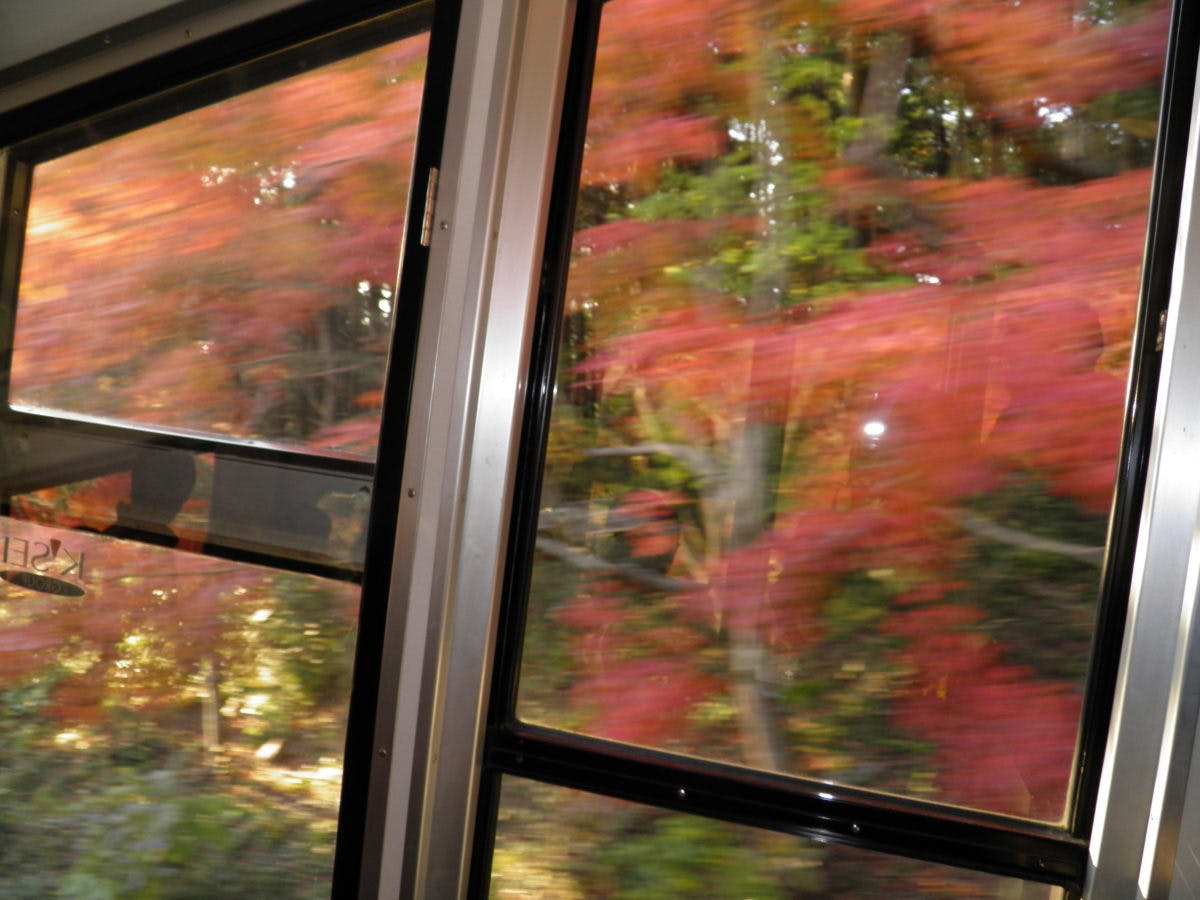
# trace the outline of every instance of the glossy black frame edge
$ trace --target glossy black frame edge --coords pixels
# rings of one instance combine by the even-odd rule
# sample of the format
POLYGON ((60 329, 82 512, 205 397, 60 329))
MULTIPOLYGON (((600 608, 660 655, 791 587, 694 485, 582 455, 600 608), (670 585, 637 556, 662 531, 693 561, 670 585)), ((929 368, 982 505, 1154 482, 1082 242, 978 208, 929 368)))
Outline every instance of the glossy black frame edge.
MULTIPOLYGON (((134 104, 171 89, 342 31, 360 26, 369 33, 374 19, 433 7, 430 45, 413 170, 413 185, 441 159, 460 0, 429 0, 347 3, 334 0, 312 1, 0 115, 0 148, 53 132, 98 112, 134 104)), ((410 190, 390 349, 368 534, 350 699, 331 893, 335 897, 357 897, 362 871, 369 775, 398 504, 428 250, 420 245, 420 215, 412 214, 424 201, 423 191, 410 190)), ((13 227, 23 236, 23 219, 5 209, 0 221, 0 274, 11 283, 19 266, 19 244, 13 259, 13 227)), ((26 164, 9 154, 2 187, 7 193, 26 164)), ((30 142, 29 147, 42 152, 62 146, 30 142)), ((140 124, 135 115, 123 123, 126 131, 140 124)), ((6 352, 0 349, 0 367, 7 371, 6 352)), ((161 111, 149 121, 167 117, 161 111)))
POLYGON ((1160 98, 1159 127, 1149 208, 1126 411, 1108 539, 1108 553, 1103 572, 1091 660, 1085 688, 1075 772, 1068 811, 1070 832, 1083 838, 1089 835, 1094 821, 1104 754, 1111 720, 1148 467, 1161 364, 1160 326, 1167 313, 1180 215, 1200 39, 1200 6, 1190 0, 1173 0, 1160 98))
MULTIPOLYGON (((0 309, 2 309, 5 296, 10 293, 15 297, 19 280, 31 186, 32 167, 18 159, 10 150, 5 149, 0 157, 0 309)), ((7 381, 12 355, 11 326, 7 324, 5 315, 0 314, 0 392, 6 393, 3 383, 7 381)))
POLYGON ((488 725, 476 809, 467 896, 487 897, 500 795, 502 770, 491 761, 493 731, 514 721, 536 530, 562 319, 562 296, 566 286, 577 198, 577 183, 583 155, 595 54, 604 0, 581 0, 576 10, 562 102, 563 112, 555 155, 536 309, 532 328, 531 353, 514 483, 523 487, 512 492, 512 508, 487 714, 488 725))
POLYGON ((1084 840, 1063 839, 1061 829, 998 815, 946 809, 942 815, 917 801, 642 748, 542 727, 521 724, 499 729, 492 736, 491 763, 506 774, 714 819, 862 849, 1080 890, 1088 851, 1084 840))
MULTIPOLYGON (((394 551, 419 334, 429 251, 421 242, 425 192, 417 187, 424 184, 431 169, 441 165, 462 0, 435 0, 409 203, 395 308, 406 312, 394 319, 385 385, 385 399, 380 431, 374 495, 369 514, 360 615, 351 690, 332 893, 334 897, 358 897, 366 846, 366 811, 371 790, 370 775, 376 740, 390 747, 391 735, 376 735, 376 719, 394 551)), ((398 646, 404 641, 402 633, 394 636, 398 646)))
MULTIPOLYGON (((899 814, 894 799, 867 791, 845 806, 815 796, 830 791, 799 788, 803 781, 785 776, 762 776, 780 792, 804 803, 820 799, 824 824, 817 829, 819 838, 1062 886, 1073 894, 1081 892, 1087 864, 1085 839, 1090 830, 1112 706, 1147 467, 1161 352, 1156 348, 1159 319, 1166 309, 1178 222, 1200 27, 1200 9, 1184 0, 1174 0, 1159 113, 1160 126, 1134 345, 1135 349, 1094 644, 1085 693, 1067 829, 913 801, 899 814), (944 853, 907 840, 902 831, 882 827, 868 838, 850 829, 864 809, 901 815, 928 840, 945 840, 944 853), (960 840, 963 828, 986 840, 960 840)), ((562 315, 560 298, 565 286, 594 55, 603 0, 584 0, 577 18, 565 96, 576 100, 562 124, 551 202, 516 482, 527 487, 515 497, 488 715, 489 727, 477 816, 469 896, 487 895, 502 774, 509 774, 694 812, 702 811, 671 796, 671 774, 694 765, 720 780, 704 789, 722 801, 703 814, 780 831, 807 831, 775 804, 755 805, 757 819, 731 819, 721 811, 740 794, 724 797, 720 784, 747 785, 739 771, 671 755, 662 769, 649 763, 656 753, 521 724, 515 715, 529 581, 562 315), (665 779, 660 801, 647 800, 655 776, 665 779), (626 776, 626 768, 642 764, 649 781, 626 776)))

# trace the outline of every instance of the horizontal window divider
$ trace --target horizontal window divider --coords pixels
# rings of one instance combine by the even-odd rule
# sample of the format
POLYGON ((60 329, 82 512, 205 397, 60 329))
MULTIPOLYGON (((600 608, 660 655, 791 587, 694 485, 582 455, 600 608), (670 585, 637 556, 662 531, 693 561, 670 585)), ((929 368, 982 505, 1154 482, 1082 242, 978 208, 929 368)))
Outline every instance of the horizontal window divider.
MULTIPOLYGON (((192 433, 136 423, 127 424, 13 410, 0 410, 0 449, 5 453, 6 469, 0 473, 0 500, 70 482, 127 471, 141 453, 178 451, 197 455, 212 454, 218 466, 235 466, 245 478, 254 479, 260 471, 282 476, 293 490, 315 481, 326 489, 372 496, 374 467, 373 461, 324 454, 299 447, 192 433)), ((202 553, 223 559, 358 584, 362 583, 362 559, 332 555, 291 543, 286 532, 274 534, 280 523, 265 523, 255 518, 253 505, 248 509, 222 507, 219 522, 211 520, 202 553)), ((145 540, 136 534, 125 534, 127 540, 145 540)))
POLYGON ((492 728, 484 763, 493 771, 643 804, 809 838, 819 843, 837 844, 899 855, 1064 887, 1077 894, 1082 890, 1087 858, 1087 844, 1061 828, 1009 817, 929 803, 673 754, 521 723, 492 728))
POLYGON ((92 417, 68 411, 36 411, 10 407, 0 409, 0 426, 18 432, 23 428, 41 432, 183 450, 198 454, 211 453, 218 456, 341 475, 368 483, 374 478, 376 461, 303 446, 277 443, 257 438, 226 437, 210 433, 189 431, 135 421, 92 417))

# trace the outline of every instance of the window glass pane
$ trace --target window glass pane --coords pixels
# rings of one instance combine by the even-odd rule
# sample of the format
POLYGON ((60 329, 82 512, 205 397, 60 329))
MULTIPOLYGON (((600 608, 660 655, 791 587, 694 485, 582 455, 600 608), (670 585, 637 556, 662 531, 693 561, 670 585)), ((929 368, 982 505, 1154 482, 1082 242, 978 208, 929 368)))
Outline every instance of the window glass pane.
POLYGON ((344 454, 374 456, 392 298, 428 38, 418 35, 34 167, 32 212, 17 309, 12 400, 52 416, 10 416, 0 429, 0 891, 3 897, 329 897, 367 516, 373 486, 370 464, 344 454), (226 443, 110 426, 113 419, 226 436, 226 443), (242 437, 332 452, 303 454, 234 446, 242 437), (104 425, 57 421, 72 418, 110 420, 104 425))
POLYGON ((803 897, 842 898, 888 897, 897 900, 934 900, 938 898, 994 898, 1006 900, 1060 900, 1062 893, 1058 888, 798 838, 642 806, 506 776, 503 783, 489 896, 551 900, 680 898, 693 897, 769 900, 803 897))
POLYGON ((416 129, 427 40, 414 37, 36 165, 17 309, 9 402, 22 409, 51 410, 283 443, 372 458, 416 129))
POLYGON ((1165 3, 928 5, 863 2, 613 0, 604 9, 583 164, 538 532, 519 705, 522 719, 741 764, 1048 821, 1061 821, 1068 796, 1123 416, 1167 21, 1165 3))

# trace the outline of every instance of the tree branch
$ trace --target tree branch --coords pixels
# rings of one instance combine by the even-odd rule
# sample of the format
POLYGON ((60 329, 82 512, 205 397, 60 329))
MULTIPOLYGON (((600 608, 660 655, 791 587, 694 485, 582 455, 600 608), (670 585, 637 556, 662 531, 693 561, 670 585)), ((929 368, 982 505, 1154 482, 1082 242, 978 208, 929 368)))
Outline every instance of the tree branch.
POLYGON ((1092 546, 1043 537, 1002 525, 980 515, 960 510, 939 510, 940 514, 974 535, 1021 549, 1064 556, 1098 567, 1103 564, 1105 550, 1104 546, 1092 546))
POLYGON ((668 592, 677 592, 696 589, 699 583, 676 579, 630 563, 621 563, 604 560, 580 549, 547 537, 537 536, 535 546, 537 551, 566 563, 582 571, 593 573, 606 573, 616 575, 634 583, 657 590, 668 592))

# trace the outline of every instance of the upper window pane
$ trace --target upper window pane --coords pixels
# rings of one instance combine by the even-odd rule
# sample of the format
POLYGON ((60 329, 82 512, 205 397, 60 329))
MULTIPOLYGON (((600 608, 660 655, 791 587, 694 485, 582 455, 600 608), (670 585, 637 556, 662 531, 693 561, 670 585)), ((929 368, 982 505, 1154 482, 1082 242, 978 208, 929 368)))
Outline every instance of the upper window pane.
POLYGON ((584 158, 537 542, 518 714, 528 721, 790 773, 1051 822, 1066 812, 1122 425, 1167 21, 1165 3, 928 4, 614 0, 604 8, 584 158))
POLYGON ((422 85, 426 40, 414 37, 36 165, 17 307, 9 403, 15 407, 62 412, 282 443, 372 458, 422 85))

